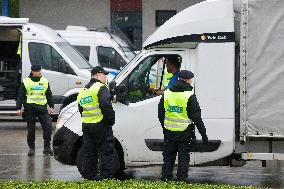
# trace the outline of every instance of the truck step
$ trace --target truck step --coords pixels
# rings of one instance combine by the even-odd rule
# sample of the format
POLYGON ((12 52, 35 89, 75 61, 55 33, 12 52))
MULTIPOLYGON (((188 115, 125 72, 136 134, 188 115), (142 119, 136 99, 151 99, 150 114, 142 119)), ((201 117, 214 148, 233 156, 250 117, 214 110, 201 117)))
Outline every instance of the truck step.
POLYGON ((246 160, 284 160, 284 154, 280 153, 242 153, 241 155, 241 159, 246 160))

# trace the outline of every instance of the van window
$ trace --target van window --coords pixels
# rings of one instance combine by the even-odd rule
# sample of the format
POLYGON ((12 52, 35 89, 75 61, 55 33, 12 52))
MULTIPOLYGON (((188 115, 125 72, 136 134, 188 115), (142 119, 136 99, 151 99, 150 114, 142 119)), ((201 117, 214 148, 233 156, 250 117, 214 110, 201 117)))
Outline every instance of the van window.
POLYGON ((162 81, 163 69, 165 68, 164 63, 165 58, 162 56, 151 56, 144 59, 129 76, 129 101, 132 102, 136 102, 144 100, 155 96, 150 92, 150 88, 155 89, 161 89, 162 81))
POLYGON ((55 42, 55 43, 72 62, 73 63, 78 67, 76 68, 83 69, 91 69, 91 66, 87 60, 75 49, 69 43, 65 42, 55 42))
POLYGON ((97 47, 97 52, 98 60, 99 64, 103 67, 120 70, 120 69, 126 65, 126 63, 125 61, 116 50, 110 47, 104 47, 101 46, 97 47))
POLYGON ((63 59, 62 57, 54 48, 47 44, 37 43, 31 42, 33 43, 29 43, 29 53, 31 64, 40 64, 44 70, 45 69, 60 72, 61 72, 60 68, 65 65, 59 65, 61 64, 63 59))
POLYGON ((90 46, 72 46, 74 47, 83 55, 85 59, 89 61, 90 53, 90 46))

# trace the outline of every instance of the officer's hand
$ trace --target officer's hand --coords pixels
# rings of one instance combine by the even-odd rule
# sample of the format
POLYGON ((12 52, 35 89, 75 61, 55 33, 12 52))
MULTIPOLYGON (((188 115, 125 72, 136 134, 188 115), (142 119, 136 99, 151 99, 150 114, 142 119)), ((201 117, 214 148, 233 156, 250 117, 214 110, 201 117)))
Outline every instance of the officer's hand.
POLYGON ((157 89, 152 88, 148 88, 148 91, 147 92, 151 94, 154 94, 156 90, 157 89))
POLYGON ((49 114, 54 113, 54 109, 52 108, 48 108, 48 112, 49 114))
POLYGON ((160 96, 158 95, 163 95, 164 91, 162 90, 157 90, 155 93, 155 95, 160 96))
POLYGON ((23 110, 17 110, 16 113, 16 115, 20 116, 21 114, 22 116, 23 110))

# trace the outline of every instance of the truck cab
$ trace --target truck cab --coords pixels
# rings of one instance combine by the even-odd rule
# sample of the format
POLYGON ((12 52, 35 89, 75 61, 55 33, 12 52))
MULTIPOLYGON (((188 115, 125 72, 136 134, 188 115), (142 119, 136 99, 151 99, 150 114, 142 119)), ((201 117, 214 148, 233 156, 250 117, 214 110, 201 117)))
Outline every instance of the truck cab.
MULTIPOLYGON (((227 164, 234 150, 235 138, 235 78, 234 74, 235 62, 234 21, 233 2, 229 0, 211 0, 197 4, 182 11, 170 19, 153 33, 143 44, 143 50, 128 64, 119 73, 110 84, 110 88, 114 95, 114 107, 116 114, 116 122, 113 128, 116 141, 116 165, 120 164, 120 168, 132 166, 141 166, 157 164, 162 164, 162 155, 163 137, 162 128, 158 119, 158 106, 161 96, 156 96, 150 93, 150 88, 161 89, 165 64, 164 60, 169 56, 177 56, 181 61, 181 70, 190 70, 195 74, 193 88, 202 109, 202 117, 206 127, 209 140, 208 145, 203 145, 198 131, 196 131, 197 141, 192 145, 190 157, 190 165, 197 165, 221 161, 223 165, 227 164)), ((56 160, 66 164, 76 164, 80 172, 80 162, 82 139, 82 125, 80 121, 80 115, 75 102, 64 109, 60 115, 53 140, 53 144, 56 160)))
POLYGON ((55 104, 55 114, 59 114, 60 109, 74 100, 80 88, 84 86, 90 79, 90 72, 91 66, 85 58, 80 54, 66 41, 61 37, 52 29, 46 26, 29 22, 29 18, 18 18, 0 17, 0 90, 0 113, 3 114, 15 115, 15 102, 17 95, 17 91, 22 80, 30 75, 31 71, 30 69, 32 64, 40 64, 42 67, 42 75, 49 81, 55 104))

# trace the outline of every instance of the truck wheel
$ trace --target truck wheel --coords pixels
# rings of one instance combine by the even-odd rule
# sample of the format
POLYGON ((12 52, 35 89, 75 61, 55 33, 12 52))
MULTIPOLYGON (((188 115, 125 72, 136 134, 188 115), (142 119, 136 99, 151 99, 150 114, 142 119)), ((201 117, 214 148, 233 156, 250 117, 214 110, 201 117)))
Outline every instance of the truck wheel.
MULTIPOLYGON (((119 156, 116 149, 114 149, 114 158, 113 171, 112 173, 114 177, 120 176, 120 175, 122 172, 119 159, 119 156)), ((82 147, 81 147, 78 152, 76 159, 76 163, 78 170, 83 177, 82 166, 82 162, 83 152, 82 147)), ((98 161, 97 168, 99 169, 101 165, 100 161, 98 161)))

